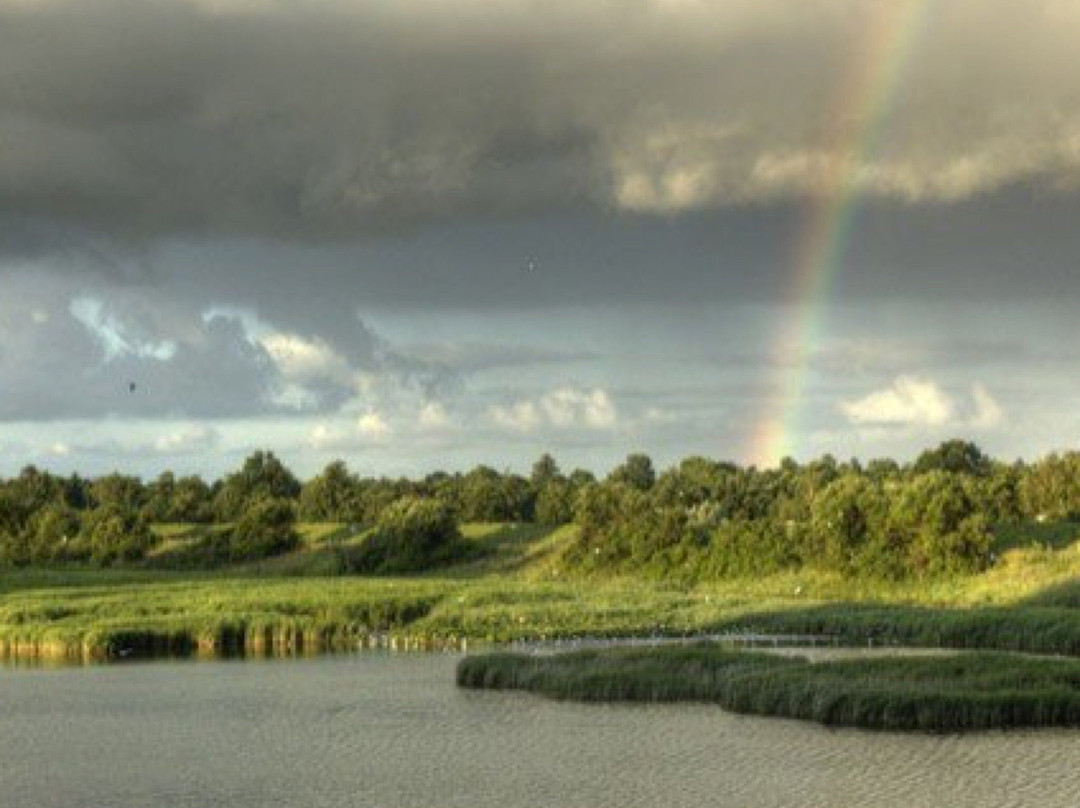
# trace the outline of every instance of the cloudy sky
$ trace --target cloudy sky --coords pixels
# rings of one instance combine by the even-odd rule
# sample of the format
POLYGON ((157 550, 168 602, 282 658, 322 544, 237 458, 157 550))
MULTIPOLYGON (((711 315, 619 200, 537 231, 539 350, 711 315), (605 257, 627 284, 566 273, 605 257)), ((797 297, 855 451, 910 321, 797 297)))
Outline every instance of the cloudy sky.
POLYGON ((1080 442, 1080 2, 1056 0, 0 0, 0 475, 32 463, 59 471, 156 473, 165 468, 216 475, 259 446, 272 449, 305 476, 338 456, 363 473, 413 474, 485 464, 523 470, 542 452, 602 472, 629 451, 646 450, 662 466, 691 453, 755 463, 776 462, 753 436, 772 429, 796 458, 908 456, 944 437, 968 436, 998 457, 1033 457, 1080 442), (818 263, 813 293, 795 292, 815 232, 836 248, 818 263))

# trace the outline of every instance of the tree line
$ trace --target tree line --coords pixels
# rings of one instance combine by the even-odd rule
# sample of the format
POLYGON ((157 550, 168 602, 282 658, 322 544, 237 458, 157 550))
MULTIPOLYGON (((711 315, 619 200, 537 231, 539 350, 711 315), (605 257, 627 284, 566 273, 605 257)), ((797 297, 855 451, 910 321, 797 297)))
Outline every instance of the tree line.
POLYGON ((527 476, 479 466, 466 473, 435 472, 419 479, 360 477, 339 460, 303 483, 270 451, 255 452, 236 470, 213 482, 166 472, 151 481, 116 473, 95 478, 61 477, 30 467, 0 483, 0 564, 13 565, 66 562, 129 563, 143 558, 157 540, 151 524, 180 523, 219 526, 207 539, 209 558, 227 562, 273 554, 296 546, 295 521, 330 522, 377 529, 357 570, 389 571, 420 568, 433 559, 452 557, 446 548, 460 539, 456 526, 464 522, 534 522, 546 525, 576 524, 579 528, 564 562, 578 569, 719 577, 752 574, 810 565, 856 575, 898 577, 978 570, 991 562, 991 531, 997 524, 1080 518, 1080 452, 1057 453, 1032 463, 994 461, 973 443, 954 439, 926 451, 906 465, 886 459, 841 462, 830 456, 801 464, 789 459, 775 468, 761 469, 694 456, 658 473, 648 455, 632 454, 602 480, 581 468, 565 474, 549 454, 538 459, 527 476))

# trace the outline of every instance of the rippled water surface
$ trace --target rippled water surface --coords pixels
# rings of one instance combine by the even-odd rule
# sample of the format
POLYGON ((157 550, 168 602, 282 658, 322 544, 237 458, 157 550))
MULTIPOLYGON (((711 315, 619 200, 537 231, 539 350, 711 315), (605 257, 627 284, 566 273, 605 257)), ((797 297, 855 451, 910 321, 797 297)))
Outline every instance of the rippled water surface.
POLYGON ((666 806, 843 807, 1077 806, 1080 802, 1080 731, 1018 732, 936 737, 829 730, 792 721, 737 717, 710 706, 589 706, 552 702, 528 695, 458 691, 453 684, 454 657, 370 654, 283 662, 156 663, 59 670, 0 670, 0 805, 4 808, 179 806, 387 806, 497 806, 501 808, 666 806))

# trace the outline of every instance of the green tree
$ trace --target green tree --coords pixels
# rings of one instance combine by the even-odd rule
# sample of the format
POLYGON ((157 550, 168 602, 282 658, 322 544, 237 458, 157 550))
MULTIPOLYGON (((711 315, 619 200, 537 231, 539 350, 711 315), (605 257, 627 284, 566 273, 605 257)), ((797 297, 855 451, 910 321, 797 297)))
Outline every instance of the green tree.
POLYGON ((28 552, 28 561, 32 563, 44 563, 56 560, 76 560, 83 555, 78 546, 77 538, 80 531, 79 513, 65 504, 57 502, 48 504, 34 513, 28 525, 26 548, 28 552))
POLYGON ((869 461, 865 471, 866 475, 875 482, 882 483, 886 481, 899 478, 901 474, 901 470, 899 465, 894 459, 880 458, 876 458, 869 461))
POLYGON ((995 463, 990 476, 984 479, 980 488, 981 502, 981 509, 989 520, 994 523, 1017 523, 1022 517, 1020 491, 1021 471, 1020 467, 1007 465, 1003 463, 995 463))
POLYGON ((64 500, 65 486, 60 479, 46 472, 39 471, 35 466, 26 466, 17 477, 9 481, 5 487, 7 491, 7 519, 21 528, 35 511, 52 502, 60 502, 64 500))
POLYGON ((514 505, 508 498, 509 491, 502 481, 498 472, 486 466, 478 466, 467 474, 462 482, 461 495, 461 516, 465 522, 497 522, 508 521, 513 518, 514 505))
POLYGON ((621 482, 606 482, 586 487, 581 491, 575 503, 574 522, 580 527, 574 558, 586 568, 642 567, 655 560, 663 566, 663 556, 686 538, 691 538, 688 532, 689 514, 682 508, 659 507, 650 493, 621 482))
POLYGON ((1018 498, 1021 509, 1028 517, 1042 521, 1051 520, 1056 521, 1080 518, 1080 452, 1067 452, 1062 454, 1054 453, 1033 464, 1018 480, 1018 498))
POLYGON ((363 520, 357 482, 354 476, 350 474, 344 462, 336 461, 329 464, 321 474, 304 484, 299 497, 299 513, 301 518, 307 521, 334 522, 355 522, 363 520))
POLYGON ((574 490, 568 481, 556 479, 548 482, 541 488, 536 498, 535 511, 535 518, 537 522, 543 525, 555 526, 565 524, 571 521, 573 517, 573 504, 574 490))
POLYGON ((370 525, 376 523, 383 512, 395 502, 403 497, 412 495, 412 485, 406 480, 383 479, 367 479, 359 481, 359 507, 357 513, 357 521, 370 525))
POLYGON ((502 476, 500 482, 504 507, 501 519, 505 521, 532 522, 535 518, 535 506, 537 493, 529 481, 521 476, 507 473, 502 476))
POLYGON ((915 461, 913 469, 917 475, 934 471, 941 471, 982 477, 989 475, 992 469, 992 462, 975 443, 958 439, 954 439, 942 443, 934 449, 924 451, 915 461))
POLYGON ((373 534, 352 557, 349 566, 356 571, 380 573, 419 571, 443 564, 461 555, 463 548, 457 522, 453 512, 447 504, 439 499, 409 496, 396 501, 381 514, 373 534))
POLYGON ((730 472, 730 466, 702 457, 690 457, 681 461, 678 466, 663 473, 656 481, 655 492, 658 501, 667 506, 680 506, 693 508, 708 502, 717 502, 722 496, 725 486, 725 481, 730 472))
POLYGON ((583 469, 577 468, 572 471, 568 477, 568 481, 575 491, 582 489, 587 486, 597 482, 596 476, 590 471, 583 469))
POLYGON ((854 475, 846 475, 832 481, 814 496, 811 506, 811 530, 816 551, 813 556, 828 566, 846 573, 875 566, 876 556, 884 549, 882 539, 888 512, 888 503, 880 488, 868 479, 854 475))
POLYGON ((137 477, 115 473, 95 479, 91 484, 90 489, 91 504, 95 507, 108 507, 131 513, 140 511, 144 501, 146 492, 142 483, 137 477))
POLYGON ((152 523, 164 523, 173 521, 171 518, 176 485, 175 475, 170 471, 165 471, 160 474, 156 480, 146 486, 145 501, 142 507, 142 513, 145 519, 152 523))
POLYGON ((530 477, 530 481, 534 489, 539 492, 544 486, 561 478, 561 473, 557 464, 550 454, 545 453, 533 464, 530 477))
POLYGON ((215 498, 214 507, 219 519, 229 521, 237 519, 251 504, 264 499, 294 499, 299 495, 301 487, 294 475, 269 451, 258 451, 247 458, 240 469, 226 477, 215 498))
POLYGON ((89 510, 83 518, 79 538, 80 553, 87 555, 93 562, 103 565, 137 561, 153 546, 154 538, 148 526, 138 513, 124 509, 115 504, 108 504, 89 510))
POLYGON ((987 520, 978 508, 978 502, 971 479, 965 475, 936 471, 920 475, 909 482, 894 500, 890 515, 890 524, 908 550, 908 570, 919 575, 946 573, 969 572, 983 568, 987 562, 991 537, 987 520))
POLYGON ((608 478, 609 482, 626 484, 640 491, 647 491, 652 488, 656 480, 656 474, 650 458, 644 453, 634 453, 627 456, 626 460, 612 471, 608 478))
POLYGON ((200 477, 192 475, 183 477, 176 481, 172 494, 171 504, 168 514, 168 521, 193 524, 213 521, 213 496, 210 488, 200 477))
POLYGON ((228 559, 233 562, 259 559, 283 553, 293 549, 299 544, 299 538, 295 530, 296 516, 293 501, 279 497, 265 497, 250 503, 228 533, 228 559))

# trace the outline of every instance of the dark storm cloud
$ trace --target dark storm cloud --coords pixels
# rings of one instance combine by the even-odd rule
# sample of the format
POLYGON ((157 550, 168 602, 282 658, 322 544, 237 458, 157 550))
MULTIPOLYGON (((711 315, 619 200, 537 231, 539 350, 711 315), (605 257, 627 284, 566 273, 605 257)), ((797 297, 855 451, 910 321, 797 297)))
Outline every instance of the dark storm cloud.
POLYGON ((521 94, 532 69, 513 55, 515 45, 480 29, 481 18, 445 25, 371 4, 350 9, 326 3, 303 7, 268 5, 220 14, 192 2, 136 3, 107 1, 99 3, 0 4, 0 179, 0 206, 13 217, 36 217, 109 233, 120 240, 203 231, 280 236, 350 236, 396 229, 475 210, 530 210, 588 194, 588 151, 595 136, 564 115, 545 125, 521 94))
POLYGON ((589 209, 663 214, 728 204, 775 202, 818 192, 841 154, 828 135, 837 125, 858 133, 883 102, 889 121, 880 149, 860 165, 853 181, 871 194, 913 202, 960 199, 1027 181, 1060 190, 1076 186, 1080 153, 1079 9, 1060 0, 964 0, 928 5, 923 20, 912 17, 923 3, 804 0, 630 0, 624 3, 512 2, 314 3, 110 0, 0 0, 0 232, 8 252, 41 250, 50 227, 122 244, 195 233, 239 234, 270 238, 349 239, 441 222, 589 209), (898 94, 870 103, 890 77, 873 78, 911 27, 920 22, 898 94), (865 98, 842 96, 844 82, 867 72, 872 79, 865 98))
POLYGON ((581 460, 616 459, 637 444, 660 453, 733 455, 775 401, 774 380, 806 366, 805 428, 824 450, 842 454, 862 440, 838 405, 895 412, 911 398, 911 378, 955 401, 954 423, 968 423, 975 389, 999 404, 1024 451, 1069 440, 1076 372, 1074 301, 1080 288, 1080 6, 1070 0, 629 0, 611 3, 460 0, 0 0, 0 444, 12 453, 96 468, 180 459, 182 466, 230 464, 258 445, 290 446, 311 470, 341 446, 386 469, 430 470, 441 447, 467 466, 482 458, 525 465, 548 446, 574 445, 581 460), (817 335, 797 351, 777 344, 787 324, 809 313, 792 295, 795 268, 807 266, 806 233, 830 210, 854 214, 832 220, 836 264, 818 268, 817 335), (863 194, 853 208, 829 204, 852 190, 863 194))
MULTIPOLYGON (((380 309, 505 311, 598 305, 636 317, 626 306, 665 304, 683 308, 682 320, 711 316, 695 307, 716 302, 739 304, 783 301, 790 294, 808 212, 790 205, 687 213, 671 219, 635 216, 593 222, 583 218, 545 217, 525 221, 432 227, 409 237, 385 238, 365 244, 284 244, 253 240, 209 243, 158 250, 150 264, 174 292, 231 300, 256 299, 278 319, 320 323, 320 311, 352 307, 370 313, 380 309)), ((1076 255, 1080 254, 1080 199, 1033 196, 1029 189, 1017 189, 988 197, 923 207, 882 203, 868 204, 857 213, 850 241, 840 246, 838 267, 830 267, 829 295, 871 305, 884 299, 1001 301, 1023 299, 1062 300, 1075 295, 1080 283, 1076 255)))

